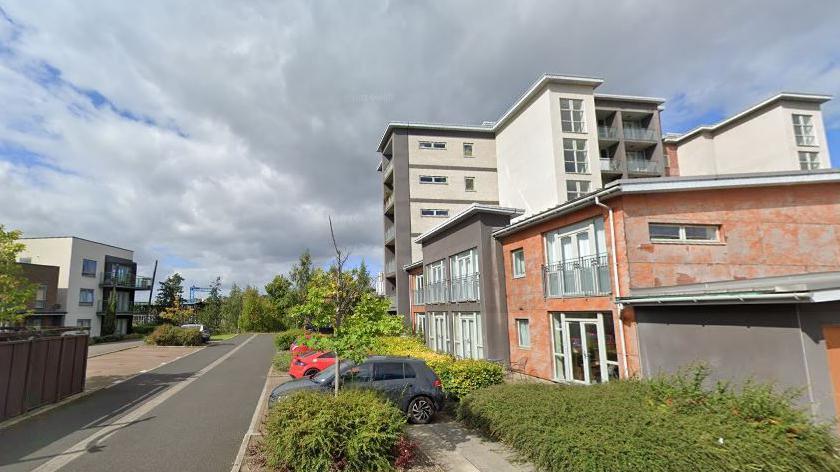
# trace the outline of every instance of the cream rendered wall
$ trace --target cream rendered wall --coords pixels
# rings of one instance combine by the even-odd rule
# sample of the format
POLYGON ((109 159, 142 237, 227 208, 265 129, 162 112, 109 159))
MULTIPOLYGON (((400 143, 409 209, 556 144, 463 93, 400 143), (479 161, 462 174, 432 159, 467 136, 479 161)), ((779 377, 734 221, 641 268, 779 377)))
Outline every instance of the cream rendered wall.
POLYGON ((409 158, 409 165, 460 166, 483 167, 496 168, 496 146, 495 141, 492 137, 480 138, 470 138, 446 136, 436 136, 432 134, 408 135, 409 158), (419 141, 446 142, 446 150, 419 149, 419 141), (473 157, 469 158, 463 156, 463 143, 473 143, 473 157))
POLYGON ((556 204, 558 200, 558 178, 556 170, 553 129, 552 124, 551 95, 546 88, 504 125, 496 134, 496 148, 498 165, 499 201, 501 206, 524 209, 527 215, 556 204))
POLYGON ((821 169, 830 167, 829 153, 826 144, 826 137, 819 106, 802 103, 780 102, 774 106, 712 136, 710 132, 692 139, 677 147, 680 175, 701 175, 796 170, 800 170, 798 151, 818 152, 821 169), (797 146, 793 129, 792 114, 808 114, 813 116, 817 146, 797 146))
POLYGON ((498 180, 496 171, 476 170, 444 169, 422 169, 412 168, 408 170, 411 183, 411 199, 422 198, 453 199, 486 202, 493 201, 498 201, 498 180), (420 176, 447 176, 447 184, 430 184, 420 183, 420 176), (467 176, 475 178, 475 191, 465 191, 465 180, 467 176))
POLYGON ((442 209, 449 210, 449 217, 454 216, 463 210, 469 207, 473 202, 466 202, 460 203, 443 203, 411 202, 410 207, 412 222, 412 262, 422 260, 422 249, 420 245, 413 242, 416 237, 428 231, 441 224, 450 218, 444 217, 427 217, 421 216, 421 209, 427 208, 442 209))

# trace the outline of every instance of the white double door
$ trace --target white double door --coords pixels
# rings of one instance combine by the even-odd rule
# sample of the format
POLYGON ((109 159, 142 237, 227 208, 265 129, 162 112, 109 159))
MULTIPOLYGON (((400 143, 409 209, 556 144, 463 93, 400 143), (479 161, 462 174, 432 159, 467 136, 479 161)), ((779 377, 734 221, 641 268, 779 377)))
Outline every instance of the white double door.
POLYGON ((589 293, 595 289, 592 276, 589 258, 596 255, 592 232, 588 227, 586 229, 568 233, 552 233, 547 238, 546 245, 547 263, 549 267, 548 278, 548 288, 550 296, 564 296, 589 293))
POLYGON ((479 313, 475 312, 463 312, 455 314, 455 327, 456 331, 455 344, 455 352, 457 356, 462 358, 481 359, 484 357, 481 321, 479 313))
POLYGON ((609 370, 604 330, 604 316, 600 313, 585 314, 581 313, 570 314, 552 313, 552 328, 555 380, 587 384, 604 382, 609 380, 609 370))

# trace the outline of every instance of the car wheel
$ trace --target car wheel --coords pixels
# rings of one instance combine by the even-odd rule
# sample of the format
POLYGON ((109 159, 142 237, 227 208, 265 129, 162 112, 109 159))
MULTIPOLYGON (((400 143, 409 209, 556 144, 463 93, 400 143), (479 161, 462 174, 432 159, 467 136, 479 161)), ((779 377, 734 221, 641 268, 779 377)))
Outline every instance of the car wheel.
POLYGON ((408 407, 407 415, 410 423, 415 424, 426 424, 430 422, 435 412, 435 407, 432 401, 428 397, 420 396, 411 400, 408 407))
POLYGON ((307 377, 317 374, 319 371, 316 369, 310 369, 306 371, 305 370, 304 376, 307 377))

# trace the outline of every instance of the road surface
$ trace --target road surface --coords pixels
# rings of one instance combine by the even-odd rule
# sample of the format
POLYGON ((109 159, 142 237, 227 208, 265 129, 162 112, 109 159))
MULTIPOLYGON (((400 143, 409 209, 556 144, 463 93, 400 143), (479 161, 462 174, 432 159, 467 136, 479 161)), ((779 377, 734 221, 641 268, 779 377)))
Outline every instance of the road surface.
POLYGON ((143 340, 131 340, 127 341, 123 341, 110 343, 91 345, 88 349, 88 357, 94 357, 110 353, 133 348, 138 347, 145 344, 143 340))
POLYGON ((260 397, 274 350, 272 335, 241 335, 229 340, 213 344, 202 350, 149 372, 0 430, 0 471, 107 471, 120 470, 179 471, 230 471, 260 397))

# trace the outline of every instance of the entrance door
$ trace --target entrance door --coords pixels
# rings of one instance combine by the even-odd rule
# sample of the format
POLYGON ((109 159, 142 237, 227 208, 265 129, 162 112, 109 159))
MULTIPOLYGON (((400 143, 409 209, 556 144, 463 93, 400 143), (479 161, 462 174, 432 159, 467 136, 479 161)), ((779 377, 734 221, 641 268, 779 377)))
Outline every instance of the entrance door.
POLYGON ((823 335, 825 340, 828 359, 828 364, 829 372, 832 383, 834 395, 835 415, 840 419, 840 326, 825 325, 823 328, 823 335))
POLYGON ((603 382, 608 380, 606 349, 603 326, 603 314, 570 314, 554 313, 553 318, 553 332, 555 375, 556 380, 565 380, 586 384, 603 382))

